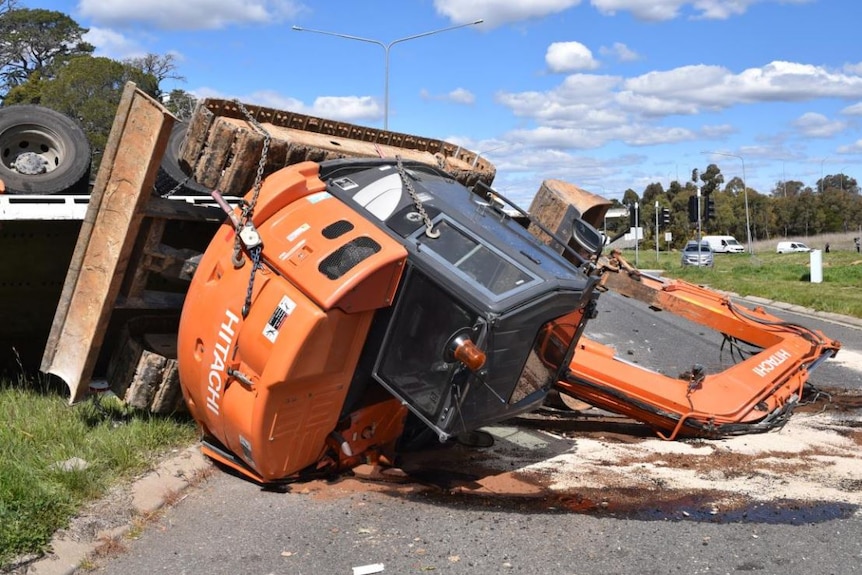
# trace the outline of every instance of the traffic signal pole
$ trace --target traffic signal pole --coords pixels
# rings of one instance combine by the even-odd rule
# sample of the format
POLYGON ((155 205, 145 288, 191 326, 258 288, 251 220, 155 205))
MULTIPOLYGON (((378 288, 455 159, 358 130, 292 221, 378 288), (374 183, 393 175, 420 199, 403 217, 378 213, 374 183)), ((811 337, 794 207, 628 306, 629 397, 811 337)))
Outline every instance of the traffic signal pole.
POLYGON ((702 231, 701 203, 701 188, 698 186, 696 196, 697 194, 697 216, 698 236, 697 240, 698 246, 698 262, 700 262, 702 231))
POLYGON ((655 200, 655 240, 656 258, 656 262, 660 261, 659 260, 659 233, 660 229, 659 224, 659 202, 655 200))

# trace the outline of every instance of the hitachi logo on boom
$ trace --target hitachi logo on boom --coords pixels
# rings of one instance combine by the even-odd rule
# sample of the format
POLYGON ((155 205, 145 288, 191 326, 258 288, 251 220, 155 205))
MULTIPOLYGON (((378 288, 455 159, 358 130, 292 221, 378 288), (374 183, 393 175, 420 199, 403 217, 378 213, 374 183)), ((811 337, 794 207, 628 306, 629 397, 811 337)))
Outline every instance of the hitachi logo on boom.
POLYGON ((791 357, 791 354, 783 349, 781 349, 760 363, 757 367, 753 368, 753 372, 759 376, 764 377, 791 357))
POLYGON ((213 359, 208 376, 207 397, 206 401, 208 409, 218 416, 220 412, 220 405, 221 391, 224 383, 226 359, 235 337, 235 328, 239 321, 239 317, 229 310, 225 310, 225 319, 219 329, 213 351, 213 359))

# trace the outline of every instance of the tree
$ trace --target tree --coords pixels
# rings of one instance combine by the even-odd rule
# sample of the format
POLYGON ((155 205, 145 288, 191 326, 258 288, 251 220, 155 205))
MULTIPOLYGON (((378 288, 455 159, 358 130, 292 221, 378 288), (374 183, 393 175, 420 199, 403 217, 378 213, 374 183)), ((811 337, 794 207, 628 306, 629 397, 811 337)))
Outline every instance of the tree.
POLYGON ((675 180, 671 182, 667 191, 668 198, 672 201, 683 189, 682 185, 677 181, 675 180))
POLYGON ((0 16, 12 10, 16 9, 18 4, 18 0, 0 0, 0 16))
POLYGON ((772 197, 794 197, 800 194, 805 187, 802 181, 780 181, 776 182, 775 186, 771 192, 772 197))
POLYGON ((650 183, 644 190, 642 196, 644 204, 653 203, 660 196, 664 195, 664 189, 661 183, 650 183))
MULTIPOLYGON (((169 53, 164 55, 149 53, 144 57, 124 59, 123 63, 138 69, 145 73, 155 77, 159 86, 167 79, 171 79, 184 82, 186 78, 176 73, 175 55, 169 53)), ((161 97, 161 90, 157 96, 161 97)))
POLYGON ((707 196, 718 189, 719 184, 724 183, 724 178, 716 164, 708 164, 706 171, 699 173, 696 168, 693 172, 692 181, 696 183, 698 179, 702 182, 701 189, 703 195, 707 196))
POLYGON ((190 119, 197 104, 197 99, 191 94, 183 90, 177 89, 173 89, 164 103, 167 109, 179 119, 185 121, 190 119))
POLYGON ((57 72, 60 64, 73 57, 90 54, 94 51, 94 47, 83 41, 82 37, 88 30, 79 26, 72 18, 60 12, 41 9, 16 9, 0 13, 0 93, 4 94, 14 87, 25 84, 33 73, 40 73, 43 78, 51 78, 57 72))
POLYGON ((744 196, 745 189, 746 187, 743 181, 739 176, 734 176, 725 186, 723 190, 737 196, 744 196))
MULTIPOLYGON (((31 92, 38 95, 39 105, 53 109, 79 121, 87 135, 95 155, 104 149, 124 86, 129 81, 135 82, 142 91, 154 96, 157 89, 157 80, 135 68, 107 58, 86 56, 79 56, 71 59, 59 69, 55 78, 38 80, 38 89, 31 92)), ((32 80, 10 92, 11 103, 37 103, 30 100, 23 100, 21 95, 29 93, 36 80, 32 80)))

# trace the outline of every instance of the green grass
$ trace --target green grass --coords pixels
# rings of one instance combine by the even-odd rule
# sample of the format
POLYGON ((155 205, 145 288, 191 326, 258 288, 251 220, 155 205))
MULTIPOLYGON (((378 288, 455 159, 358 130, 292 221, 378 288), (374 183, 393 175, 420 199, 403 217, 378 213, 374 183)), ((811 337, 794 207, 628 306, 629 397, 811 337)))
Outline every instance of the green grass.
MULTIPOLYGON (((746 296, 753 295, 814 309, 862 318, 862 256, 852 251, 822 253, 822 283, 811 283, 809 266, 811 255, 807 253, 781 254, 766 252, 750 254, 716 254, 714 269, 681 266, 679 252, 660 253, 658 263, 654 252, 641 252, 638 257, 640 269, 663 269, 666 276, 677 278, 746 296)), ((623 255, 634 264, 634 253, 627 251, 623 255)))
POLYGON ((130 411, 115 399, 104 399, 98 405, 91 400, 70 406, 66 395, 46 385, 19 378, 18 382, 0 381, 0 565, 6 565, 14 558, 23 554, 44 552, 54 532, 65 526, 84 504, 101 496, 113 485, 150 468, 154 460, 176 446, 191 444, 197 437, 196 427, 189 418, 170 418, 130 411), (77 458, 87 464, 64 469, 62 464, 77 458))

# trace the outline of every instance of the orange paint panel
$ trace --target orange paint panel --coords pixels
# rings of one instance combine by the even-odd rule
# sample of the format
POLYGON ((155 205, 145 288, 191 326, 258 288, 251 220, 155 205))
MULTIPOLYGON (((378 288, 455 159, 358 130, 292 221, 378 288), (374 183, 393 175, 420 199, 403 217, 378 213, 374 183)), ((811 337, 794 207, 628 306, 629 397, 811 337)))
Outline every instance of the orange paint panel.
MULTIPOLYGON (((584 337, 579 340, 569 368, 572 375, 556 385, 560 391, 603 408, 638 419, 661 431, 671 432, 670 440, 677 435, 703 435, 705 430, 716 429, 718 434, 722 425, 760 422, 799 399, 808 376, 808 366, 822 357, 828 357, 840 348, 840 343, 826 339, 820 333, 786 323, 760 309, 753 310, 734 304, 728 296, 679 280, 663 280, 652 277, 609 272, 602 282, 611 289, 726 335, 762 347, 759 352, 721 372, 704 375, 701 380, 670 377, 617 358, 613 349, 584 337)), ((568 342, 574 335, 569 329, 557 324, 551 336, 568 342)))
MULTIPOLYGON (((264 240, 269 261, 278 272, 288 278, 325 310, 338 306, 349 312, 380 308, 390 305, 399 282, 407 254, 402 246, 373 224, 336 198, 321 193, 291 204, 271 219, 259 225, 258 229, 264 240), (324 262, 338 260, 338 255, 354 242, 369 243, 377 247, 375 252, 370 247, 362 260, 333 279, 329 277, 320 269, 324 262), (334 229, 345 230, 336 234, 327 232, 334 229)), ((345 259, 357 257, 349 254, 345 259)))
POLYGON ((263 243, 263 266, 255 272, 248 315, 242 316, 252 268, 249 257, 240 268, 232 264, 233 243, 218 235, 203 256, 189 290, 180 323, 178 345, 180 380, 192 415, 205 431, 245 463, 245 467, 224 457, 228 464, 259 480, 270 481, 290 476, 321 460, 338 422, 375 310, 389 304, 400 279, 406 252, 401 246, 336 199, 321 191, 315 165, 313 170, 290 168, 267 179, 262 189, 255 220, 263 243), (358 237, 372 238, 380 248, 333 281, 318 269, 320 261, 348 241, 358 237), (349 234, 330 238, 322 231, 333 222, 351 220, 349 234), (289 259, 299 253, 304 254, 298 261, 289 259), (343 310, 338 304, 341 300, 349 302, 343 310), (279 256, 292 250, 290 257, 279 256))

